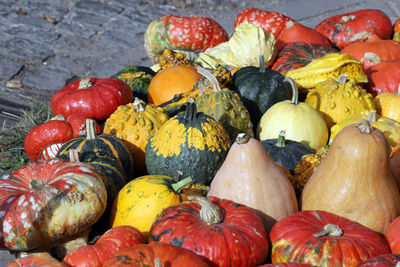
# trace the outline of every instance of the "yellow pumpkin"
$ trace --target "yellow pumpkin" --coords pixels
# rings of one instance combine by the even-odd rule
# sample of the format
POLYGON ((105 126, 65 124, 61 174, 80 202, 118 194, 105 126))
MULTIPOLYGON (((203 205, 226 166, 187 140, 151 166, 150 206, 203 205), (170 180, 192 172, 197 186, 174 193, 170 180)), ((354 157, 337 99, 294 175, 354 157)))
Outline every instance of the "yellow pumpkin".
POLYGON ((336 79, 342 74, 347 74, 356 79, 358 83, 365 83, 369 81, 364 71, 363 64, 353 57, 347 54, 337 53, 332 53, 317 59, 303 67, 289 71, 283 74, 284 75, 293 79, 299 88, 305 91, 315 87, 319 83, 331 78, 336 79))
POLYGON ((181 192, 182 189, 192 183, 190 176, 178 182, 173 178, 163 175, 146 175, 137 178, 125 185, 120 191, 114 201, 111 213, 111 226, 116 227, 122 225, 128 225, 136 227, 147 238, 151 225, 158 213, 170 206, 181 203, 183 201, 187 200, 186 194, 181 192))
POLYGON ((163 108, 148 104, 137 98, 135 98, 134 103, 119 106, 115 112, 105 121, 104 132, 115 136, 123 140, 132 152, 134 156, 135 168, 138 174, 142 174, 146 172, 145 161, 145 147, 149 139, 169 118, 167 114, 165 113, 163 108))
POLYGON ((364 119, 368 119, 371 123, 372 126, 382 131, 391 147, 395 146, 397 141, 400 140, 400 123, 387 117, 376 115, 376 111, 370 111, 369 114, 365 113, 358 115, 349 116, 337 124, 332 127, 331 130, 330 142, 332 142, 337 134, 345 127, 349 125, 360 123, 364 119))
POLYGON ((373 96, 360 86, 357 84, 357 80, 354 78, 348 78, 348 74, 343 74, 336 80, 330 78, 320 83, 313 89, 308 92, 305 102, 319 111, 323 116, 329 128, 340 121, 349 116, 360 114, 365 111, 375 110, 375 106, 373 100, 373 96))
POLYGON ((400 83, 399 85, 398 94, 390 93, 382 93, 376 96, 374 99, 378 114, 387 117, 396 121, 400 122, 400 83))
POLYGON ((272 139, 279 135, 280 130, 286 130, 286 138, 292 140, 300 142, 308 146, 312 149, 316 150, 327 143, 329 132, 325 121, 320 113, 315 109, 306 103, 298 101, 298 92, 296 84, 294 83, 292 79, 286 77, 285 80, 291 84, 293 92, 292 100, 287 100, 276 103, 264 113, 257 127, 257 136, 259 140, 272 139))

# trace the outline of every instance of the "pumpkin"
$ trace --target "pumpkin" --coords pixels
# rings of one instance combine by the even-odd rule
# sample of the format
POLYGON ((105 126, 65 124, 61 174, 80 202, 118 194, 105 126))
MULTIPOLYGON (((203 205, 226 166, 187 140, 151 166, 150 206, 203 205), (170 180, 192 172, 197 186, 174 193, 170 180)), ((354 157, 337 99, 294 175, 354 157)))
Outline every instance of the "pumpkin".
POLYGON ((313 107, 303 102, 298 102, 298 92, 297 87, 293 80, 287 77, 285 80, 291 84, 293 92, 292 100, 287 100, 276 103, 264 113, 257 127, 256 136, 261 140, 270 139, 276 137, 281 130, 285 130, 288 139, 300 142, 312 149, 315 150, 326 144, 328 140, 328 130, 327 125, 321 114, 313 107))
POLYGON ((287 177, 275 163, 263 146, 259 141, 241 132, 238 136, 235 142, 230 149, 226 158, 220 169, 217 172, 211 183, 208 196, 214 196, 223 199, 228 199, 247 206, 255 210, 260 217, 264 219, 267 232, 275 222, 290 215, 298 210, 298 204, 293 187, 287 177))
POLYGON ((288 262, 286 263, 270 263, 257 266, 260 267, 311 267, 315 265, 307 264, 296 263, 288 262))
POLYGON ((191 90, 195 83, 197 83, 202 76, 197 71, 194 67, 185 65, 175 65, 162 70, 155 75, 151 81, 149 85, 148 92, 148 100, 150 104, 158 105, 168 101, 172 99, 174 95, 187 92, 191 90))
POLYGON ((134 156, 135 168, 137 174, 142 174, 146 172, 145 159, 145 147, 149 139, 169 118, 163 109, 164 108, 157 107, 151 104, 147 104, 135 97, 135 101, 126 105, 120 105, 117 109, 105 122, 104 133, 112 135, 123 140, 134 156))
POLYGON ((362 9, 356 11, 337 15, 327 18, 318 24, 315 28, 317 31, 323 34, 331 40, 333 44, 337 46, 339 49, 343 49, 353 43, 357 43, 364 42, 370 39, 373 34, 377 35, 383 39, 390 39, 392 32, 392 26, 390 18, 381 10, 373 9, 362 9))
POLYGON ((392 221, 386 230, 384 234, 389 244, 392 253, 400 253, 400 241, 399 237, 400 221, 400 216, 394 220, 392 221))
MULTIPOLYGON (((28 157, 32 162, 36 162, 40 159, 44 160, 54 158, 56 154, 63 144, 73 138, 78 136, 86 131, 86 119, 92 119, 88 116, 80 113, 74 113, 66 118, 62 115, 58 115, 43 123, 38 125, 31 129, 25 138, 24 145, 24 150, 28 157)), ((96 132, 101 132, 100 126, 95 122, 96 132)))
POLYGON ((55 159, 39 162, 26 165, 0 181, 0 209, 1 245, 13 251, 24 251, 62 241, 69 237, 83 232, 98 220, 106 208, 107 192, 100 175, 95 172, 94 168, 87 164, 78 162, 65 162, 55 159))
POLYGON ((192 179, 188 177, 177 182, 174 178, 163 175, 146 175, 137 178, 125 185, 118 194, 114 202, 111 213, 111 226, 116 227, 122 225, 130 225, 138 229, 145 237, 147 239, 149 230, 151 225, 158 213, 167 207, 180 203, 185 200, 187 200, 186 195, 182 191, 183 188, 192 183, 192 179))
POLYGON ((312 264, 318 266, 355 266, 364 260, 381 254, 390 253, 390 250, 386 241, 383 236, 368 228, 346 218, 326 211, 318 210, 307 210, 298 212, 277 222, 273 227, 270 234, 270 238, 272 243, 272 250, 271 254, 272 262, 291 262, 312 264))
POLYGON ((236 266, 255 266, 264 262, 268 253, 268 237, 261 219, 248 207, 234 202, 230 200, 220 199, 216 197, 211 197, 207 198, 196 196, 189 196, 188 198, 193 201, 179 204, 164 209, 153 223, 150 232, 149 242, 157 241, 174 245, 190 250, 206 258, 214 264, 221 267, 236 266))
POLYGON ((89 153, 96 153, 101 155, 106 156, 116 161, 119 166, 124 170, 127 176, 132 176, 134 167, 133 155, 129 149, 122 140, 117 138, 112 135, 104 133, 97 135, 94 130, 94 120, 87 120, 86 125, 87 133, 78 137, 72 139, 67 142, 61 147, 56 156, 58 158, 65 159, 69 160, 69 150, 73 149, 77 149, 80 157, 84 157, 84 154, 89 153))
POLYGON ((290 21, 285 24, 286 28, 284 28, 278 37, 276 43, 277 50, 279 51, 283 48, 289 43, 303 42, 313 44, 319 44, 328 47, 332 47, 332 44, 329 38, 317 31, 313 29, 303 25, 300 23, 295 23, 290 21))
POLYGON ((287 23, 290 22, 296 23, 293 19, 279 12, 273 11, 268 11, 255 8, 249 8, 243 10, 236 15, 234 22, 234 29, 239 25, 246 20, 251 23, 261 26, 265 32, 272 33, 276 40, 280 34, 284 29, 287 23))
POLYGON ((200 267, 205 267, 209 266, 207 260, 193 252, 179 247, 175 245, 172 245, 159 242, 153 242, 148 244, 141 244, 119 251, 109 260, 103 265, 104 267, 143 266, 158 266, 179 267, 183 266, 200 267))
POLYGON ((228 134, 222 125, 209 116, 196 111, 196 105, 192 99, 189 98, 185 113, 179 113, 164 123, 161 127, 149 140, 146 146, 146 152, 145 157, 148 174, 161 174, 173 177, 177 175, 178 171, 181 172, 183 177, 191 177, 195 183, 209 184, 224 160, 231 143, 228 134))
POLYGON ((398 108, 400 104, 400 80, 397 93, 392 93, 388 92, 379 94, 374 98, 374 101, 377 111, 378 114, 396 121, 400 123, 400 113, 398 108))
POLYGON ((376 111, 375 110, 368 113, 358 114, 360 115, 354 115, 347 117, 335 125, 331 129, 330 142, 332 142, 337 134, 345 127, 349 125, 360 123, 364 119, 368 119, 373 127, 377 128, 383 133, 391 147, 395 146, 397 141, 400 140, 400 126, 399 122, 383 116, 376 115, 376 111))
POLYGON ((275 61, 271 68, 281 73, 284 73, 290 70, 299 68, 305 66, 310 63, 314 60, 322 57, 328 54, 339 52, 334 48, 329 47, 319 44, 310 43, 302 42, 288 42, 279 52, 275 61))
POLYGON ((40 253, 35 253, 26 257, 18 258, 12 262, 7 265, 7 267, 65 267, 65 265, 53 257, 48 253, 47 252, 44 252, 40 253))
POLYGON ((316 87, 317 84, 330 78, 337 79, 342 74, 346 74, 356 79, 358 83, 364 83, 369 82, 364 71, 363 64, 350 55, 341 53, 331 53, 315 60, 303 67, 283 73, 286 77, 292 78, 296 83, 299 88, 303 91, 307 91, 312 88, 316 87))
POLYGON ((400 254, 386 254, 377 256, 370 258, 360 263, 357 267, 395 267, 399 265, 400 259, 400 254))
POLYGON ((235 72, 232 78, 233 82, 233 89, 240 97, 244 105, 249 112, 253 126, 254 130, 263 114, 274 104, 283 100, 290 99, 291 95, 291 90, 287 83, 284 82, 284 76, 278 72, 271 69, 265 69, 262 58, 260 58, 260 66, 259 68, 251 66, 241 68, 235 72))
POLYGON ((378 63, 369 67, 366 71, 367 76, 369 81, 366 85, 366 89, 370 92, 375 96, 384 93, 398 93, 398 89, 400 85, 400 59, 396 60, 384 61, 378 63))
POLYGON ((200 50, 204 51, 209 48, 213 47, 229 39, 228 35, 224 28, 211 18, 200 16, 194 16, 190 17, 171 15, 165 15, 151 22, 146 29, 144 37, 144 44, 147 54, 153 63, 157 63, 159 57, 165 49, 189 51, 193 52, 200 50))
POLYGON ((329 128, 330 128, 335 124, 352 115, 356 115, 373 110, 375 110, 375 105, 373 101, 373 96, 360 86, 358 84, 356 78, 348 78, 348 74, 343 74, 336 80, 330 78, 320 83, 313 89, 308 92, 305 102, 320 112, 323 116, 329 128))
POLYGON ((396 41, 400 41, 400 18, 398 19, 397 19, 393 25, 393 37, 392 39, 396 41))
POLYGON ((133 99, 132 91, 126 83, 118 79, 112 78, 105 78, 101 79, 93 78, 86 78, 70 83, 53 95, 50 103, 54 115, 62 114, 65 118, 74 113, 82 113, 99 120, 103 120, 109 117, 116 109, 120 105, 128 104, 133 99))
POLYGON ((151 68, 144 66, 129 66, 119 71, 111 77, 119 79, 128 84, 132 91, 134 97, 137 97, 142 100, 146 102, 148 101, 147 97, 148 93, 148 88, 151 80, 156 74, 151 68))
POLYGON ((311 149, 303 143, 292 140, 286 139, 286 130, 280 130, 278 138, 268 139, 262 140, 261 143, 267 151, 268 153, 275 162, 289 170, 291 174, 294 174, 294 171, 297 165, 300 161, 304 155, 312 153, 311 149))
POLYGON ((253 137, 253 126, 251 122, 250 115, 237 93, 226 88, 221 89, 217 80, 211 73, 201 67, 197 67, 198 71, 211 82, 213 89, 212 91, 205 92, 197 97, 195 102, 197 111, 210 116, 220 123, 224 127, 228 134, 232 143, 235 141, 236 137, 240 132, 244 132, 253 137))
POLYGON ((351 125, 343 129, 334 139, 326 156, 304 187, 302 194, 302 210, 323 210, 331 212, 357 222, 375 231, 383 233, 391 222, 400 214, 400 194, 394 178, 390 171, 389 146, 384 134, 379 130, 371 126, 369 120, 363 120, 360 124, 351 125))
POLYGON ((119 251, 133 246, 137 244, 141 244, 145 243, 145 239, 141 233, 135 228, 131 226, 125 225, 110 229, 99 237, 94 245, 86 245, 75 249, 69 253, 63 258, 63 262, 69 266, 82 266, 101 267, 109 259, 119 251))

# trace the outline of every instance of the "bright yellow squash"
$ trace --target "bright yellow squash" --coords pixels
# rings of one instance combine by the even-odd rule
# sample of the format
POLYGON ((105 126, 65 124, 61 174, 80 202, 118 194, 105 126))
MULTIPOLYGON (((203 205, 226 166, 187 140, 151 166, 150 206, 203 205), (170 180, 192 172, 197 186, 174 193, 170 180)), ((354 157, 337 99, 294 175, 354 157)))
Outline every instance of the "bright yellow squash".
POLYGON ((388 93, 382 93, 376 96, 374 99, 378 114, 400 122, 400 83, 399 85, 397 94, 386 92, 388 93))
POLYGON ((130 225, 136 227, 147 238, 151 225, 159 212, 168 207, 182 202, 187 200, 187 195, 181 192, 182 189, 192 183, 192 179, 189 177, 178 182, 173 178, 163 175, 146 175, 137 178, 124 186, 120 191, 114 201, 111 213, 111 226, 116 227, 122 225, 130 225))

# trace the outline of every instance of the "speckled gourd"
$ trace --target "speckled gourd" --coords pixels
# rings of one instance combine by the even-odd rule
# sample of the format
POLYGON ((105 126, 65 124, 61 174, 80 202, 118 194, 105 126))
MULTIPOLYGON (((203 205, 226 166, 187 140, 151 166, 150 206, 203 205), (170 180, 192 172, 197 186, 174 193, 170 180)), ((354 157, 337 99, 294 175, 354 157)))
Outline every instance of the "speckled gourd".
POLYGON ((375 105, 373 100, 373 96, 369 93, 358 84, 356 79, 352 77, 348 78, 348 74, 343 74, 336 80, 330 78, 320 83, 313 89, 308 92, 305 102, 319 111, 323 116, 329 128, 341 121, 348 116, 360 114, 366 111, 367 112, 375 109, 375 105))

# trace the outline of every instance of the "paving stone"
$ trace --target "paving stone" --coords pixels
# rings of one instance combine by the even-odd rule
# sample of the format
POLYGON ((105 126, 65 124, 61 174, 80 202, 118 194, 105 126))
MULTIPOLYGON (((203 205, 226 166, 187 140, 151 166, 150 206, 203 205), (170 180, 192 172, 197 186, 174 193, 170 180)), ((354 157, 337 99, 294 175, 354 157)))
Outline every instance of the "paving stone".
POLYGON ((72 22, 62 21, 56 25, 56 32, 63 34, 66 32, 69 34, 72 34, 83 38, 88 39, 96 34, 99 29, 99 27, 91 25, 84 25, 72 22))
POLYGON ((66 80, 70 79, 73 75, 71 73, 67 73, 59 71, 52 70, 42 66, 38 66, 40 67, 35 67, 24 76, 22 81, 24 85, 25 85, 46 90, 54 91, 58 91, 66 85, 66 80))
MULTIPOLYGON (((52 32, 41 30, 37 28, 28 27, 24 26, 24 27, 15 26, 6 30, 6 33, 16 37, 24 38, 36 41, 42 43, 49 43, 59 38, 60 34, 55 32, 52 32)), ((0 29, 1 31, 1 26, 0 29)))
POLYGON ((58 5, 52 0, 52 4, 51 5, 47 2, 30 2, 28 5, 30 12, 39 16, 47 15, 54 19, 56 20, 54 21, 60 21, 64 15, 68 12, 68 8, 65 4, 64 0, 63 3, 58 5))
POLYGON ((54 28, 54 24, 51 23, 42 17, 38 16, 28 15, 20 15, 13 19, 13 23, 20 24, 32 27, 36 27, 41 28, 47 30, 52 30, 50 29, 54 28))
POLYGON ((147 20, 143 19, 140 20, 131 18, 126 16, 121 16, 123 17, 116 18, 112 18, 107 25, 106 28, 112 30, 117 30, 131 34, 135 35, 138 34, 142 34, 146 31, 145 30, 151 21, 152 20, 146 19, 147 20))
POLYGON ((109 19, 109 17, 100 15, 95 15, 95 16, 91 13, 83 11, 76 11, 72 16, 71 20, 75 23, 85 25, 89 24, 90 25, 95 25, 100 26, 106 23, 109 19))
POLYGON ((77 2, 75 6, 76 8, 81 9, 92 14, 97 15, 114 16, 123 11, 123 8, 119 6, 102 3, 98 1, 82 0, 78 2, 77 2))
POLYGON ((119 62, 113 58, 111 57, 104 60, 99 64, 97 65, 87 73, 87 76, 92 77, 103 78, 110 77, 115 74, 122 69, 126 67, 127 66, 123 63, 119 62))
POLYGON ((53 57, 46 61, 48 67, 61 70, 65 70, 79 77, 81 77, 90 69, 97 63, 97 61, 91 58, 85 57, 77 57, 69 56, 55 55, 57 56, 53 57))
POLYGON ((98 42, 107 43, 120 47, 130 47, 133 42, 135 41, 136 37, 132 35, 122 31, 114 30, 107 30, 97 37, 96 39, 98 42))
POLYGON ((44 45, 25 38, 16 37, 0 43, 0 54, 6 54, 23 60, 27 60, 42 61, 49 57, 54 55, 53 50, 48 47, 44 45))
POLYGON ((23 64, 21 64, 10 59, 4 57, 0 57, 0 79, 9 80, 19 72, 23 66, 23 64))

